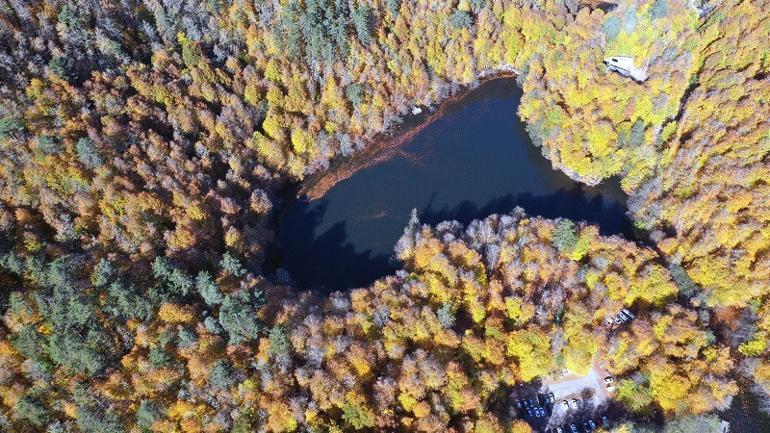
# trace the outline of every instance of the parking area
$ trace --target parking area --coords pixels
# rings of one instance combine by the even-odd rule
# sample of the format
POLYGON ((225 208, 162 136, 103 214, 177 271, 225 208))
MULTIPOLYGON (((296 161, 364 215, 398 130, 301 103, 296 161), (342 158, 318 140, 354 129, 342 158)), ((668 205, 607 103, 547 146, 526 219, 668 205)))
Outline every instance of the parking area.
POLYGON ((548 427, 544 430, 544 433, 588 433, 592 432, 598 428, 601 427, 609 426, 609 421, 605 415, 600 418, 588 418, 563 424, 548 427))
POLYGON ((520 396, 514 400, 514 404, 519 417, 527 421, 534 430, 544 432, 548 426, 549 421, 553 413, 555 402, 555 397, 552 393, 548 394, 535 393, 533 394, 520 396))
POLYGON ((545 433, 586 433, 591 432, 601 426, 607 425, 609 421, 603 413, 615 384, 615 378, 610 375, 600 360, 594 359, 588 372, 584 375, 577 375, 565 370, 559 377, 548 380, 533 389, 521 390, 513 397, 516 413, 533 427, 534 431, 545 433))
POLYGON ((568 373, 563 377, 559 379, 543 383, 543 390, 553 394, 559 403, 554 410, 554 415, 558 417, 566 415, 571 410, 577 410, 586 407, 598 407, 604 404, 609 398, 609 394, 605 378, 610 376, 600 361, 595 359, 592 363, 591 368, 585 376, 579 376, 568 373), (578 400, 577 407, 573 409, 573 400, 578 400), (569 403, 569 406, 564 404, 565 401, 569 403))
POLYGON ((534 431, 544 433, 589 433, 601 426, 609 426, 609 420, 605 415, 595 416, 593 409, 581 404, 580 400, 576 398, 560 401, 556 400, 554 393, 543 394, 539 393, 530 397, 515 399, 514 404, 519 417, 527 421, 534 431), (555 415, 555 410, 563 410, 564 414, 560 416, 555 415), (564 407, 560 407, 563 403, 564 407))

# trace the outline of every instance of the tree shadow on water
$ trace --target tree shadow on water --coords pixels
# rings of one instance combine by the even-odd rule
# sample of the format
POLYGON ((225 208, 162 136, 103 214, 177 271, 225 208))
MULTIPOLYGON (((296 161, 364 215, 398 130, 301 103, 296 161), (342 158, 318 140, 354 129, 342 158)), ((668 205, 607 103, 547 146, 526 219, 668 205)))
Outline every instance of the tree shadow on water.
POLYGON ((495 198, 480 206, 468 199, 453 207, 434 208, 435 192, 430 200, 419 212, 421 223, 436 224, 442 221, 455 220, 463 224, 495 214, 509 213, 517 206, 522 207, 529 216, 540 216, 546 218, 564 217, 576 221, 585 221, 599 226, 599 230, 602 235, 623 235, 630 239, 637 237, 633 226, 626 215, 625 203, 605 199, 602 195, 597 194, 592 197, 578 184, 572 188, 559 190, 550 194, 538 195, 530 193, 508 194, 495 198))
MULTIPOLYGON (((288 208, 282 219, 275 244, 268 254, 266 270, 271 274, 281 267, 288 271, 296 287, 303 289, 324 292, 367 286, 376 279, 393 273, 399 266, 390 254, 373 254, 370 245, 353 244, 348 235, 348 221, 344 220, 333 223, 319 233, 326 217, 329 203, 325 200, 318 202, 297 201, 288 208)), ((418 209, 421 222, 433 225, 445 220, 456 220, 463 224, 496 213, 508 213, 517 206, 524 208, 528 215, 548 218, 565 217, 577 221, 586 221, 599 226, 602 235, 623 234, 629 239, 638 239, 625 213, 625 203, 606 199, 598 193, 589 194, 581 185, 542 195, 529 193, 509 194, 494 198, 480 205, 470 200, 465 200, 454 206, 435 207, 435 192, 425 205, 418 209)), ((372 231, 374 236, 391 236, 377 226, 375 221, 366 229, 372 231)), ((398 239, 397 235, 394 239, 377 239, 395 245, 398 239)), ((348 210, 347 215, 355 214, 355 208, 348 210)))
POLYGON ((396 266, 389 255, 372 255, 371 250, 356 253, 355 246, 348 242, 347 221, 337 222, 321 233, 316 233, 324 220, 328 205, 326 201, 311 204, 304 201, 296 201, 288 210, 281 224, 276 244, 270 254, 268 272, 273 272, 280 267, 288 271, 296 287, 324 292, 366 286, 376 279, 395 271, 396 266))

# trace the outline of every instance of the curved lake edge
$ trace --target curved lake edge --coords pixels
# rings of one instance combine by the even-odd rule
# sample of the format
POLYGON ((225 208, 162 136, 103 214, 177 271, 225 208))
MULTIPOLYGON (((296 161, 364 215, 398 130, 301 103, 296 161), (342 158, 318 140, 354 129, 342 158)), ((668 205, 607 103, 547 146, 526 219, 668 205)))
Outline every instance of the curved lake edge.
POLYGON ((445 221, 455 221, 464 225, 492 214, 506 214, 520 205, 530 217, 566 218, 596 226, 603 236, 619 235, 625 240, 651 247, 648 236, 635 228, 628 217, 627 195, 620 187, 617 179, 608 179, 599 186, 585 185, 556 169, 532 140, 517 112, 523 92, 512 73, 490 75, 457 92, 434 110, 421 116, 408 116, 402 134, 387 136, 366 152, 360 151, 349 161, 302 183, 288 184, 282 195, 282 202, 273 215, 277 228, 275 241, 271 243, 265 264, 268 275, 281 270, 303 289, 310 290, 323 286, 325 291, 366 286, 398 269, 393 253, 393 248, 408 221, 410 210, 417 209, 421 222, 432 225, 445 221), (324 195, 313 199, 307 191, 314 187, 324 195), (324 188, 317 182, 327 175, 324 188), (351 273, 358 275, 345 277, 334 275, 351 273), (363 277, 365 268, 370 270, 369 277, 363 277))
MULTIPOLYGON (((422 106, 423 112, 419 114, 408 113, 399 118, 393 125, 384 131, 376 134, 363 148, 346 157, 338 156, 331 160, 329 168, 310 174, 301 181, 288 185, 283 194, 284 200, 280 215, 296 200, 302 200, 310 202, 320 199, 332 188, 364 169, 387 161, 405 153, 401 148, 422 131, 443 117, 454 108, 461 108, 465 99, 486 84, 499 80, 509 81, 521 91, 521 86, 516 82, 521 73, 511 66, 487 70, 478 75, 474 81, 467 85, 462 85, 457 92, 443 99, 433 102, 428 106, 422 106)), ((650 238, 650 232, 635 227, 633 231, 624 231, 621 235, 627 240, 656 251, 662 260, 667 261, 664 254, 650 238)), ((573 173, 557 168, 553 164, 543 153, 541 148, 533 144, 543 158, 548 161, 553 171, 564 175, 576 183, 592 189, 601 185, 617 184, 621 191, 619 179, 612 177, 597 183, 586 183, 573 173)), ((527 211, 528 216, 540 216, 527 211)), ((627 217, 629 210, 626 205, 625 209, 627 217)))
POLYGON ((364 148, 347 157, 337 157, 332 160, 329 168, 307 176, 298 186, 295 193, 295 197, 310 201, 319 199, 338 183, 352 176, 357 172, 368 167, 385 161, 399 154, 399 148, 424 129, 443 117, 446 111, 457 104, 461 104, 463 99, 484 84, 497 80, 509 80, 514 81, 519 75, 513 70, 502 69, 480 76, 472 83, 461 88, 458 92, 423 109, 427 111, 417 115, 408 114, 400 118, 394 126, 378 134, 366 144, 364 148))
MULTIPOLYGON (((366 146, 346 157, 338 156, 331 160, 329 168, 310 174, 301 181, 289 185, 282 194, 284 202, 279 215, 283 215, 296 199, 310 202, 323 198, 325 194, 339 183, 348 179, 367 168, 406 154, 402 147, 411 141, 418 134, 456 108, 461 108, 466 98, 485 85, 495 81, 509 81, 521 91, 521 87, 516 81, 522 73, 510 66, 486 70, 478 75, 474 81, 467 85, 462 85, 457 92, 443 99, 434 102, 429 106, 422 106, 423 112, 419 114, 407 113, 385 131, 376 134, 374 138, 368 140, 366 146)), ((633 231, 627 230, 618 234, 627 240, 654 250, 662 262, 668 262, 664 254, 651 239, 648 231, 634 227, 633 231)), ((552 170, 564 175, 576 183, 588 188, 614 184, 621 190, 619 179, 612 177, 595 184, 585 182, 573 173, 557 168, 553 164, 543 153, 541 148, 531 143, 532 147, 550 164, 552 170)), ((528 216, 536 217, 541 215, 527 211, 528 216)), ((626 215, 630 222, 628 205, 625 209, 626 215)), ((278 216, 277 226, 282 224, 278 216)), ((597 224, 586 220, 590 224, 597 224)))

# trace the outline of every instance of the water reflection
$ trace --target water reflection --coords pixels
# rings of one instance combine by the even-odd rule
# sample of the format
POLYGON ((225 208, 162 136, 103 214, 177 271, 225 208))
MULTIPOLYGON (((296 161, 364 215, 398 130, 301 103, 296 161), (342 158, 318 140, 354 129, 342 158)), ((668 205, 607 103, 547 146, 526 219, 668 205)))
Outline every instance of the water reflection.
MULTIPOLYGON (((390 257, 390 253, 373 253, 371 249, 362 249, 360 244, 350 243, 348 231, 349 222, 345 220, 328 221, 327 212, 330 203, 326 198, 310 203, 300 201, 294 204, 283 220, 280 232, 281 247, 274 259, 277 265, 288 270, 296 286, 305 289, 334 289, 363 286, 380 276, 387 275, 395 270, 395 263, 390 257)), ((356 223, 364 223, 362 219, 356 223)))
POLYGON ((479 219, 495 213, 508 213, 517 206, 524 208, 530 215, 537 215, 547 218, 568 217, 574 220, 583 220, 593 222, 604 221, 599 228, 602 235, 624 234, 628 236, 633 236, 632 227, 624 217, 625 209, 620 202, 606 200, 602 195, 596 194, 592 196, 586 193, 586 187, 581 185, 575 185, 570 189, 561 189, 551 194, 537 195, 530 193, 508 194, 494 199, 481 206, 470 200, 465 200, 451 208, 444 206, 439 209, 435 209, 434 200, 436 192, 427 205, 419 211, 421 222, 433 224, 448 220, 455 220, 465 224, 475 219, 479 219), (611 220, 607 215, 619 217, 611 220))
POLYGON ((762 411, 760 407, 761 403, 760 398, 750 391, 752 384, 745 380, 740 380, 739 383, 740 388, 739 393, 734 399, 730 408, 722 415, 726 420, 730 422, 730 433, 770 433, 770 414, 762 411))
POLYGON ((396 268, 391 258, 393 247, 408 220, 412 208, 418 209, 422 222, 433 223, 453 219, 463 223, 495 213, 507 212, 520 205, 530 214, 552 218, 560 216, 597 223, 603 234, 631 234, 632 229, 625 215, 625 196, 615 182, 608 182, 595 189, 581 185, 554 169, 531 142, 516 114, 521 93, 511 78, 487 82, 461 100, 445 109, 444 115, 412 138, 396 157, 359 171, 327 192, 321 199, 310 202, 299 201, 291 205, 281 222, 275 265, 287 269, 299 287, 309 289, 341 289, 366 285, 396 268))

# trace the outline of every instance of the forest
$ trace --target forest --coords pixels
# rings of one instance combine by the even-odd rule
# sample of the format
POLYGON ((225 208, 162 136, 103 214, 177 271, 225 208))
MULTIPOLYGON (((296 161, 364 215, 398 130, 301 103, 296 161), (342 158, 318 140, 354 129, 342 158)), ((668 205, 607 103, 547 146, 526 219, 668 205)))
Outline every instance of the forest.
POLYGON ((597 356, 619 380, 616 402, 626 414, 608 432, 721 432, 717 411, 727 408, 743 382, 770 408, 770 124, 769 1, 636 0, 601 3, 575 0, 116 0, 0 0, 0 431, 63 433, 444 431, 530 433, 532 427, 508 413, 511 389, 565 368, 580 373, 597 356), (280 215, 297 183, 377 143, 377 138, 399 125, 414 106, 433 106, 499 73, 515 73, 523 92, 519 113, 531 137, 554 168, 589 186, 620 178, 634 225, 649 235, 649 245, 599 234, 598 227, 563 219, 547 220, 518 210, 461 225, 451 221, 424 226, 415 214, 393 252, 401 270, 368 286, 326 294, 302 292, 265 266, 280 215), (636 82, 609 70, 603 59, 616 55, 631 56, 647 69, 647 80, 636 82), (637 319, 617 333, 603 319, 627 307, 637 312, 637 319))

